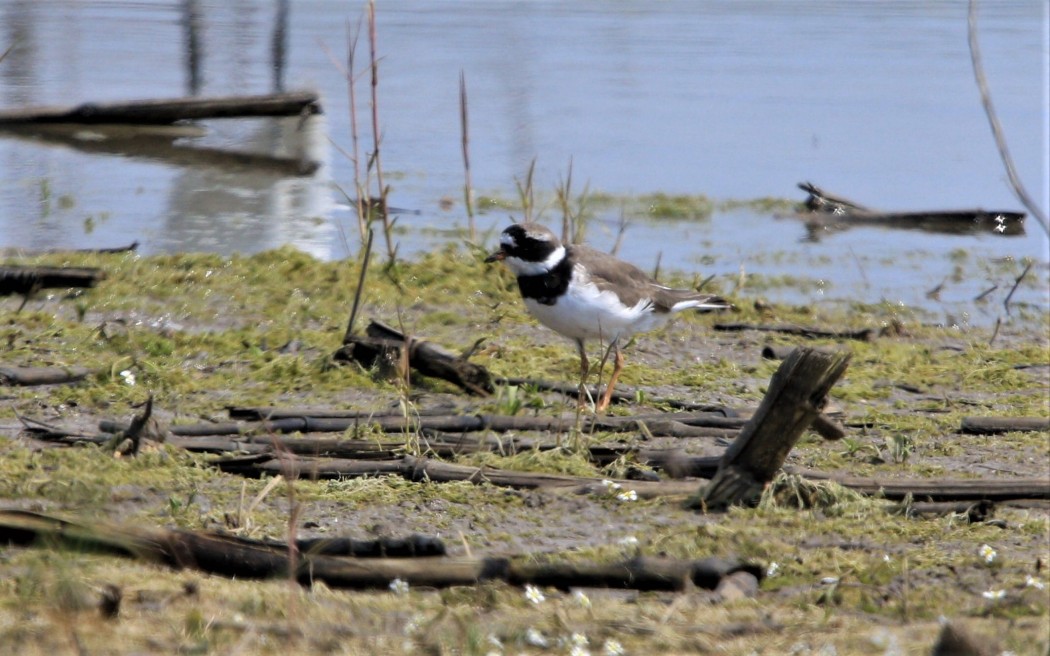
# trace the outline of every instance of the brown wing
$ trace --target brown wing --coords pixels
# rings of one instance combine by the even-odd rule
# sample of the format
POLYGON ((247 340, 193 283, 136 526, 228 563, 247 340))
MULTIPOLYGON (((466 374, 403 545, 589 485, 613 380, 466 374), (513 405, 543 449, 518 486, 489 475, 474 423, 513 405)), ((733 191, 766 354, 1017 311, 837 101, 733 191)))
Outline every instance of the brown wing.
POLYGON ((717 303, 722 300, 709 294, 703 294, 687 289, 672 289, 659 284, 637 267, 607 254, 583 245, 571 245, 568 250, 574 261, 583 265, 587 270, 593 283, 601 290, 615 289, 624 303, 629 306, 633 306, 643 299, 650 299, 656 312, 669 312, 674 305, 683 301, 695 300, 701 302, 717 303))

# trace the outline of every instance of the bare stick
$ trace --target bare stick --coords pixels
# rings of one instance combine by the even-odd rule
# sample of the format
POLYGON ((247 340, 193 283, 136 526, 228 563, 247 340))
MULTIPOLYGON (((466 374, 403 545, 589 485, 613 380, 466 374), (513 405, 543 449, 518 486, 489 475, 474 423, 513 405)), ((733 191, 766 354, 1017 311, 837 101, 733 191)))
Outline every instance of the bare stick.
POLYGON ((515 181, 523 209, 523 222, 531 222, 534 205, 534 198, 533 179, 536 162, 536 158, 533 158, 528 169, 524 183, 516 179, 515 181))
POLYGON ((576 237, 581 236, 576 234, 573 219, 571 207, 571 191, 573 163, 572 157, 570 155, 567 177, 557 189, 557 198, 562 210, 563 219, 562 232, 562 239, 563 243, 572 243, 577 241, 576 237))
POLYGON ((363 292, 365 279, 367 274, 374 233, 372 229, 368 227, 364 254, 351 312, 346 331, 344 335, 343 343, 345 344, 353 333, 353 328, 359 308, 359 303, 363 292))
POLYGON ((992 334, 987 345, 991 346, 996 339, 999 333, 1002 323, 1002 316, 997 317, 996 323, 992 334))
POLYGON ((365 186, 361 179, 359 153, 359 134, 357 122, 356 99, 356 81, 354 75, 354 59, 361 26, 359 21, 355 32, 351 36, 349 33, 350 27, 348 23, 347 79, 349 99, 349 105, 352 145, 352 155, 351 160, 353 164, 355 193, 356 199, 355 203, 358 220, 360 238, 365 240, 366 234, 370 245, 371 241, 371 233, 367 230, 366 213, 365 186))
MULTIPOLYGON (((396 259, 396 249, 393 243, 392 224, 386 210, 386 200, 389 189, 384 185, 380 153, 380 147, 381 137, 379 128, 378 95, 378 80, 377 37, 375 4, 374 0, 370 0, 368 6, 368 19, 370 54, 371 86, 371 114, 374 149, 371 156, 371 160, 375 167, 378 197, 380 204, 377 210, 383 226, 389 264, 393 264, 396 259)), ((369 207, 370 215, 373 207, 370 202, 369 207)))
POLYGON ((974 298, 974 302, 980 302, 984 300, 988 295, 992 293, 998 289, 998 284, 993 284, 993 286, 987 290, 983 292, 974 298))
POLYGON ((1011 185, 1016 196, 1038 222, 1045 232, 1050 236, 1050 223, 1044 213, 1029 195, 1017 173, 1004 136, 1002 128, 993 105, 983 67, 977 35, 977 0, 970 0, 968 16, 968 37, 972 66, 984 109, 999 153, 1007 173, 1011 185))
POLYGON ((468 98, 464 71, 460 72, 460 104, 461 136, 465 178, 464 199, 469 225, 469 238, 472 243, 476 242, 476 229, 474 217, 472 182, 471 177, 469 152, 468 98))
POLYGON ((1021 274, 1017 277, 1013 286, 1004 301, 1004 308, 1008 316, 1010 313, 1010 304, 1012 297, 1022 281, 1027 275, 1032 267, 1033 262, 1029 262, 1021 274))
POLYGON ((618 229, 615 241, 610 251, 612 255, 616 256, 622 244, 622 241, 628 227, 628 225, 623 205, 621 204, 620 212, 618 222, 618 229))

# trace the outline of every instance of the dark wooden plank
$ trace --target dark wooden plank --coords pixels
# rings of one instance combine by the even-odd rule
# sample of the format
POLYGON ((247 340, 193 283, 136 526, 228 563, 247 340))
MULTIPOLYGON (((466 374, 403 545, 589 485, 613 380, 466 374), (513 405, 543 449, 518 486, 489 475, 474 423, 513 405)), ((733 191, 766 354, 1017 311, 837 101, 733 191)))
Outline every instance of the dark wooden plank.
POLYGON ((982 435, 996 434, 1015 431, 1026 432, 1046 431, 1050 430, 1050 418, 1042 417, 963 417, 959 431, 965 434, 982 435))
POLYGON ((189 97, 170 99, 156 99, 103 103, 86 103, 73 107, 36 107, 0 110, 0 125, 64 123, 89 124, 167 124, 182 120, 276 116, 291 116, 321 113, 319 97, 315 92, 299 91, 277 94, 199 98, 189 97))

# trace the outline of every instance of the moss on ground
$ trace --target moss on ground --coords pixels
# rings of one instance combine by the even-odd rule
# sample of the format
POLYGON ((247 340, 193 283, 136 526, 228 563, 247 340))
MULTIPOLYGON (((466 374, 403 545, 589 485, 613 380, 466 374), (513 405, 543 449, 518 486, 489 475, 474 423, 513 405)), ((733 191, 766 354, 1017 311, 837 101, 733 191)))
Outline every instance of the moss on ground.
MULTIPOLYGON (((407 390, 372 371, 329 365, 341 342, 359 273, 357 261, 321 262, 290 248, 247 257, 47 254, 20 262, 104 267, 109 276, 94 290, 36 295, 16 314, 21 299, 0 298, 0 338, 5 366, 86 366, 94 373, 78 385, 4 389, 0 415, 0 498, 4 505, 128 523, 230 531, 241 535, 284 539, 293 499, 302 506, 302 534, 363 536, 415 531, 439 535, 458 553, 570 554, 573 559, 617 560, 638 553, 686 558, 721 556, 753 559, 770 569, 759 596, 714 606, 702 591, 677 595, 587 590, 587 600, 549 589, 540 605, 505 584, 406 593, 303 590, 284 581, 233 581, 101 556, 49 549, 7 549, 0 559, 0 643, 18 652, 361 653, 507 653, 569 650, 573 633, 587 636, 592 654, 612 639, 631 653, 722 651, 726 653, 879 653, 928 649, 945 616, 1019 654, 1045 652, 1050 624, 1045 563, 1050 524, 1046 507, 999 509, 1001 523, 967 524, 956 516, 921 521, 888 513, 889 503, 828 487, 802 495, 820 502, 802 510, 791 505, 801 494, 788 480, 758 508, 704 516, 682 509, 679 499, 620 502, 612 495, 567 496, 457 483, 413 483, 397 478, 280 482, 245 480, 212 469, 207 458, 162 445, 133 458, 116 458, 99 447, 50 447, 21 431, 20 416, 93 433, 100 419, 128 420, 151 392, 161 420, 172 424, 224 418, 226 406, 285 405, 418 411, 445 402, 456 411, 570 415, 575 403, 524 385, 487 399, 469 399, 445 383, 415 379, 407 390), (97 592, 108 583, 124 590, 121 617, 98 620, 97 592), (979 551, 986 543, 997 552, 991 563, 979 551)), ((1049 416, 1050 364, 1045 310, 1028 323, 1007 325, 990 345, 989 333, 928 326, 906 309, 881 304, 843 308, 756 305, 729 280, 715 280, 712 287, 734 298, 735 314, 689 316, 630 345, 622 385, 640 388, 641 406, 615 412, 650 412, 661 396, 753 407, 779 363, 759 357, 761 346, 800 343, 790 336, 712 331, 717 322, 792 323, 839 329, 891 328, 875 341, 804 340, 811 345, 850 350, 853 362, 832 395, 851 431, 840 444, 806 436, 791 455, 791 464, 867 476, 1046 476, 1047 432, 968 437, 957 432, 963 416, 1049 416)), ((500 375, 574 381, 577 365, 573 347, 536 327, 517 300, 512 277, 500 267, 486 267, 476 251, 450 247, 390 268, 376 263, 369 272, 358 327, 371 316, 458 350, 485 338, 472 358, 500 375)), ((630 458, 604 469, 586 459, 584 446, 624 440, 652 447, 711 453, 711 441, 647 440, 643 435, 568 434, 532 437, 562 441, 559 450, 461 455, 460 464, 599 477, 623 474, 630 458)), ((425 436, 412 436, 415 452, 425 453, 425 436)), ((668 199, 692 208, 695 199, 668 199)))

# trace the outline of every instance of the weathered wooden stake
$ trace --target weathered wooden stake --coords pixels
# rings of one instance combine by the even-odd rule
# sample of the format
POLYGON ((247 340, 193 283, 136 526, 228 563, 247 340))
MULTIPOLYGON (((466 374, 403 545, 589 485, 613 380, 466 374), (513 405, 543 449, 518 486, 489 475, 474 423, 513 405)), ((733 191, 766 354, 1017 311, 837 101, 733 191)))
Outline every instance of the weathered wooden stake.
POLYGON ((825 405, 828 392, 846 370, 850 357, 846 352, 827 353, 806 347, 800 347, 787 357, 772 378, 769 388, 758 409, 726 451, 718 471, 709 484, 702 489, 697 504, 707 509, 755 501, 783 465, 788 454, 825 405))

